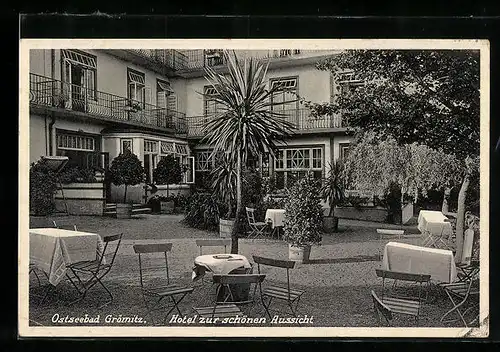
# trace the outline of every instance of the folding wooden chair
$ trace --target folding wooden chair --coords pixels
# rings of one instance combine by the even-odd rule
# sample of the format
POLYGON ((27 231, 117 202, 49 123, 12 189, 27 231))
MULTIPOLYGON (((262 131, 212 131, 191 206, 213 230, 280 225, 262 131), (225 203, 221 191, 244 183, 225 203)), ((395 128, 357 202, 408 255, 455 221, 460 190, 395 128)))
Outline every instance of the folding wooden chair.
POLYGON ((198 239, 197 241, 196 239, 196 244, 199 248, 199 251, 200 255, 203 255, 203 247, 224 247, 224 253, 227 253, 227 247, 230 247, 231 243, 231 239, 198 239))
POLYGON ((443 225, 439 234, 434 234, 430 232, 427 232, 424 234, 425 238, 422 243, 422 246, 433 248, 452 250, 453 251, 454 250, 453 245, 451 245, 450 239, 443 236, 445 228, 445 225, 443 225))
POLYGON ((267 228, 267 223, 265 222, 257 222, 255 219, 255 209, 253 208, 246 207, 246 212, 248 223, 250 230, 250 234, 249 232, 248 238, 257 238, 264 235, 264 232, 267 228))
POLYGON ((282 268, 286 269, 287 284, 285 287, 277 286, 270 286, 265 288, 262 292, 262 301, 265 309, 270 318, 271 317, 269 308, 273 299, 285 301, 293 316, 296 317, 297 315, 296 311, 301 297, 305 291, 293 289, 290 286, 290 281, 289 270, 294 268, 295 262, 293 261, 279 260, 257 256, 253 256, 253 260, 258 266, 258 272, 260 275, 260 266, 263 265, 274 267, 282 268), (264 297, 268 297, 268 302, 264 302, 264 297))
POLYGON ((133 245, 134 252, 138 254, 140 279, 141 290, 147 313, 154 320, 151 312, 167 308, 162 306, 163 300, 167 298, 171 300, 173 304, 164 317, 164 323, 171 312, 176 308, 181 317, 182 314, 179 308, 179 304, 185 297, 188 293, 192 293, 194 288, 171 283, 169 272, 168 257, 167 253, 171 251, 172 243, 162 243, 158 244, 153 244, 133 245), (154 301, 152 303, 147 300, 154 301))
POLYGON ((379 236, 379 258, 381 261, 382 257, 382 252, 387 240, 400 239, 403 237, 405 231, 403 230, 387 229, 376 229, 377 233, 379 236))
POLYGON ((430 285, 430 275, 424 274, 417 274, 396 272, 380 269, 376 269, 376 275, 382 278, 382 289, 381 302, 393 313, 413 316, 417 324, 418 322, 419 316, 423 303, 424 299, 422 296, 422 289, 424 284, 430 285), (404 281, 418 284, 418 295, 416 296, 397 294, 394 292, 387 292, 386 285, 385 283, 387 279, 392 280, 404 281))
POLYGON ((53 220, 53 224, 55 228, 62 229, 78 231, 76 225, 58 225, 55 220, 53 220))
POLYGON ((393 313, 392 309, 382 302, 382 301, 376 294, 373 290, 371 290, 371 294, 374 306, 374 310, 380 324, 381 320, 380 317, 380 313, 385 318, 387 325, 391 325, 391 322, 393 318, 393 313))
POLYGON ((102 305, 101 307, 105 306, 113 301, 113 295, 105 285, 102 280, 109 273, 113 266, 122 238, 123 234, 103 236, 104 247, 101 253, 97 252, 97 259, 92 261, 84 261, 71 264, 67 267, 75 278, 72 278, 67 272, 67 277, 79 293, 80 297, 71 303, 73 304, 84 299, 90 289, 98 284, 106 291, 110 298, 107 302, 102 305), (115 246, 113 250, 109 249, 111 244, 115 246))
POLYGON ((448 323, 457 321, 461 319, 465 327, 472 325, 477 320, 479 321, 479 312, 475 312, 472 319, 467 322, 465 317, 466 315, 479 307, 479 278, 471 280, 442 285, 449 298, 452 303, 453 307, 442 316, 441 322, 448 323), (445 320, 445 318, 455 311, 458 314, 459 318, 445 320))
MULTIPOLYGON (((255 293, 256 287, 262 283, 266 276, 262 274, 230 274, 228 275, 213 275, 213 280, 214 284, 217 284, 217 292, 214 306, 207 307, 193 308, 200 317, 207 318, 218 318, 218 319, 237 316, 243 314, 239 306, 243 304, 255 304, 255 293), (235 301, 233 294, 231 285, 248 285, 249 295, 248 300, 235 301), (254 293, 250 295, 252 283, 254 286, 254 293)), ((212 320, 210 321, 216 323, 217 321, 212 320)), ((262 300, 262 291, 261 293, 261 302, 262 300)))
POLYGON ((464 241, 461 262, 456 264, 456 266, 459 272, 457 273, 458 281, 468 281, 474 278, 479 272, 479 262, 478 251, 473 252, 474 240, 474 231, 472 228, 468 228, 464 234, 464 241), (475 256, 473 259, 473 254, 475 256))

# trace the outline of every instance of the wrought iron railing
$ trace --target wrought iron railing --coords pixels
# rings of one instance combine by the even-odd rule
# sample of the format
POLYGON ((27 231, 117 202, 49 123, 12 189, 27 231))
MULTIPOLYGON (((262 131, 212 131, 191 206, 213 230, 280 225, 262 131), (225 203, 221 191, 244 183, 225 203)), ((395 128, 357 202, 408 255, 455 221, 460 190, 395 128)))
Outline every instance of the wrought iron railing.
POLYGON ((103 118, 123 123, 128 123, 150 127, 158 127, 170 129, 174 129, 176 133, 183 134, 187 133, 187 126, 185 114, 163 108, 158 107, 154 105, 107 93, 64 82, 47 77, 35 74, 30 74, 30 103, 36 105, 56 107, 61 109, 86 113, 97 118, 103 118))
MULTIPOLYGON (((217 67, 226 64, 222 49, 207 49, 203 50, 189 50, 183 51, 187 61, 186 65, 186 69, 191 70, 202 69, 206 67, 217 67)), ((303 51, 296 49, 281 49, 277 50, 256 50, 249 52, 236 52, 243 57, 249 55, 258 60, 287 58, 301 54, 303 51)))
POLYGON ((187 56, 181 52, 177 50, 169 49, 128 49, 128 51, 149 60, 158 65, 162 65, 175 71, 180 70, 185 70, 187 67, 187 56))
MULTIPOLYGON (((325 115, 316 117, 311 114, 311 110, 304 108, 296 109, 277 111, 284 116, 285 116, 286 120, 292 124, 295 133, 311 131, 310 132, 347 127, 342 123, 342 119, 340 115, 325 115)), ((204 135, 203 128, 210 118, 206 116, 193 116, 191 117, 187 117, 188 127, 187 126, 188 131, 187 135, 190 137, 201 137, 204 135)))

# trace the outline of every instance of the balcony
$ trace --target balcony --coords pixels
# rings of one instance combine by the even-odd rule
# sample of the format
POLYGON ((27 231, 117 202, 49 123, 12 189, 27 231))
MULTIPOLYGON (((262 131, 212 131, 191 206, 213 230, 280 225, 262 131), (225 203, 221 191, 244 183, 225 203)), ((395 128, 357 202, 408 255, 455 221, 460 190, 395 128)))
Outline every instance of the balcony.
POLYGON ((168 49, 104 49, 104 51, 114 56, 131 62, 141 66, 149 68, 154 71, 161 74, 170 76, 171 75, 175 75, 176 72, 186 70, 188 66, 188 59, 186 55, 178 50, 168 49))
MULTIPOLYGON (((316 117, 311 115, 311 111, 306 108, 301 108, 299 109, 287 110, 280 112, 285 116, 286 120, 292 124, 293 127, 292 134, 299 134, 330 133, 328 132, 344 131, 346 127, 343 123, 340 115, 328 115, 316 117)), ((203 130, 203 126, 209 119, 205 116, 195 116, 191 117, 187 117, 187 133, 188 137, 197 139, 204 136, 203 130)))
POLYGON ((68 83, 35 74, 30 74, 30 104, 34 107, 50 108, 60 112, 69 112, 75 115, 81 115, 87 117, 91 117, 103 122, 125 124, 123 125, 142 127, 155 130, 184 135, 188 132, 185 114, 176 111, 172 111, 149 104, 130 100, 130 99, 68 83))

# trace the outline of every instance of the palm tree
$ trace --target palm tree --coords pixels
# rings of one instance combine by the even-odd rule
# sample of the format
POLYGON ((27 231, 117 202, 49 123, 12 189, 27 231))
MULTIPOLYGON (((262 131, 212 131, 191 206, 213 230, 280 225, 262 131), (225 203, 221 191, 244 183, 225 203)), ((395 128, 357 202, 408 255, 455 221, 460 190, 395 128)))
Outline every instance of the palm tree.
POLYGON ((216 93, 206 97, 222 107, 221 111, 210 117, 203 127, 204 136, 203 141, 213 146, 212 158, 220 152, 224 153, 229 160, 235 164, 236 174, 236 213, 234 225, 231 236, 232 240, 231 253, 238 253, 239 215, 242 209, 242 168, 246 163, 248 155, 257 155, 268 153, 273 156, 276 148, 276 142, 283 142, 290 133, 293 126, 283 115, 271 110, 271 96, 280 88, 278 83, 268 90, 266 77, 268 65, 250 58, 245 58, 241 63, 234 51, 230 52, 224 51, 228 71, 227 75, 219 74, 210 68, 206 67, 206 78, 216 93))

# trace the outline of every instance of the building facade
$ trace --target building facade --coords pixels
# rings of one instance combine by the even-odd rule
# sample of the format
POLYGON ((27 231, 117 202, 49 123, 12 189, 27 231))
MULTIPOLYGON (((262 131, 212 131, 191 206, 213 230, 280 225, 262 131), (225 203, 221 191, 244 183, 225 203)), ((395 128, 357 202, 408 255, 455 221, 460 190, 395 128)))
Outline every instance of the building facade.
MULTIPOLYGON (((168 187, 176 192, 188 192, 193 185, 202 187, 215 163, 210 157, 211 147, 201 142, 203 124, 220 107, 208 98, 212 89, 204 76, 204 68, 209 66, 222 73, 226 70, 222 50, 98 50, 49 49, 30 51, 30 161, 35 162, 43 155, 61 155, 69 157, 69 164, 83 168, 107 168, 114 157, 128 148, 140 158, 146 171, 145 180, 150 184, 154 168, 165 155, 174 155, 187 168, 181 184, 168 187)), ((297 99, 297 95, 312 102, 328 102, 340 95, 345 83, 335 80, 330 73, 316 69, 314 64, 336 52, 289 50, 238 51, 239 56, 248 56, 269 61, 268 79, 270 87, 277 84, 282 88, 272 97, 272 109, 285 114, 294 127, 293 134, 279 150, 274 158, 264 154, 254 161, 265 176, 274 176, 278 190, 287 187, 293 179, 311 170, 318 179, 327 173, 331 162, 343 158, 348 149, 350 138, 340 115, 315 117, 297 99)), ((145 203, 144 185, 129 188, 129 198, 138 203, 145 203)), ((124 192, 121 188, 110 185, 106 197, 108 202, 116 202, 124 192)))

